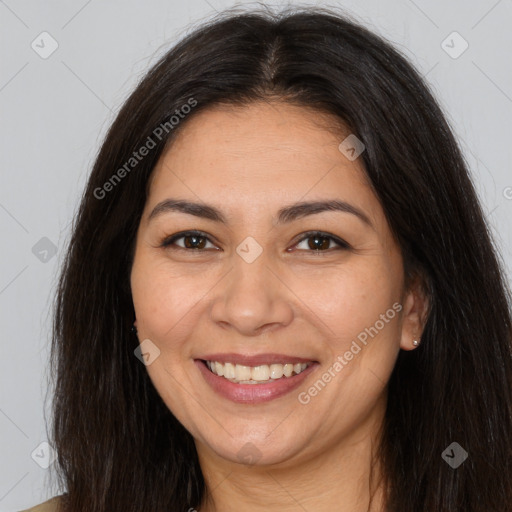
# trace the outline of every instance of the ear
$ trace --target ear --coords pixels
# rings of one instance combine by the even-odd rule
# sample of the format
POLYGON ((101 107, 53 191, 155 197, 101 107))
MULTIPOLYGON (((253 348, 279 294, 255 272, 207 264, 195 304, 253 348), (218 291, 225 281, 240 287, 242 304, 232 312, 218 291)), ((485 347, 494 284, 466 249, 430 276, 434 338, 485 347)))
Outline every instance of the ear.
POLYGON ((418 347, 413 344, 414 339, 420 343, 429 307, 428 296, 426 292, 423 280, 418 276, 413 281, 409 288, 405 293, 403 304, 402 328, 401 335, 400 348, 404 350, 412 350, 418 347))

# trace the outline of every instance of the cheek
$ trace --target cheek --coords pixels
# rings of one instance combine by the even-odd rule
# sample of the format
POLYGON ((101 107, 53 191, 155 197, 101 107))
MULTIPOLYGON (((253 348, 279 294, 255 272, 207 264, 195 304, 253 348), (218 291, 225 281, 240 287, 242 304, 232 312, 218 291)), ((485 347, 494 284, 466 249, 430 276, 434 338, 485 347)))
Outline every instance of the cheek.
POLYGON ((204 278, 194 275, 188 275, 176 272, 168 266, 145 262, 143 258, 138 261, 134 262, 132 273, 132 295, 137 318, 139 333, 143 336, 155 340, 159 345, 166 346, 169 339, 179 339, 183 336, 197 323, 196 319, 207 284, 204 278))
MULTIPOLYGON (((197 325, 202 301, 205 291, 212 287, 197 275, 187 275, 177 272, 168 265, 157 262, 149 257, 142 255, 134 263, 131 276, 132 296, 137 319, 138 335, 141 342, 145 339, 150 339, 160 350, 159 356, 146 369, 155 388, 171 411, 187 411, 188 394, 182 392, 183 386, 189 387, 187 369, 181 362, 187 357, 187 346, 186 341, 197 325)), ((189 421, 188 416, 179 416, 180 421, 189 421)))
MULTIPOLYGON (((304 272, 296 276, 293 288, 306 305, 316 316, 326 330, 336 341, 346 343, 380 319, 380 315, 385 314, 400 297, 400 286, 399 279, 386 263, 381 259, 371 257, 366 260, 354 260, 353 264, 312 272, 304 272)), ((385 326, 389 326, 397 322, 388 322, 385 326)), ((395 317, 393 309, 389 316, 395 317)))
POLYGON ((326 352, 330 354, 323 370, 331 372, 325 375, 326 380, 331 379, 335 382, 325 396, 325 404, 340 404, 332 409, 344 414, 350 411, 355 415, 366 413, 368 407, 372 407, 380 395, 394 366, 399 349, 400 315, 400 267, 391 266, 385 258, 370 257, 365 260, 361 259, 344 268, 330 271, 328 279, 314 279, 310 276, 297 282, 301 287, 299 294, 308 294, 307 304, 321 322, 317 321, 317 325, 321 325, 325 334, 326 352), (357 408, 365 404, 364 411, 357 408))

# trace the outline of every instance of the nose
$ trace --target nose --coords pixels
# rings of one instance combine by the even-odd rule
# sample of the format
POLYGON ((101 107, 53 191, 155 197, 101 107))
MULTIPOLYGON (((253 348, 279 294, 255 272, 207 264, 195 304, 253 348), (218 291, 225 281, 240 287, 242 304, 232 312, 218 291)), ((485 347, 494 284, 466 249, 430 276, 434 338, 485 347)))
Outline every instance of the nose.
POLYGON ((217 292, 211 310, 211 319, 224 329, 234 329, 240 334, 246 336, 256 336, 276 330, 290 324, 294 315, 291 299, 294 295, 286 285, 275 265, 270 262, 264 251, 253 263, 248 263, 235 254, 233 258, 233 267, 215 288, 217 292))

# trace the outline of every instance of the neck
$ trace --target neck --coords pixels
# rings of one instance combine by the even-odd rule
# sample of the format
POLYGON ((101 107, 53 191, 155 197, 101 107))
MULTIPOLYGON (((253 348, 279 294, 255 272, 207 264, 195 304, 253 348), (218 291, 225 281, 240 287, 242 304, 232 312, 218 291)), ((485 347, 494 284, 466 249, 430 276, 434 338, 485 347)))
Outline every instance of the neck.
POLYGON ((381 467, 376 455, 383 416, 383 410, 379 421, 373 416, 353 434, 328 446, 323 446, 323 450, 308 457, 296 457, 278 464, 245 466, 219 457, 203 444, 196 442, 200 462, 208 491, 198 512, 238 512, 242 510, 273 512, 295 512, 299 510, 314 510, 318 512, 337 510, 349 512, 382 512, 384 508, 384 495, 381 483, 381 467))

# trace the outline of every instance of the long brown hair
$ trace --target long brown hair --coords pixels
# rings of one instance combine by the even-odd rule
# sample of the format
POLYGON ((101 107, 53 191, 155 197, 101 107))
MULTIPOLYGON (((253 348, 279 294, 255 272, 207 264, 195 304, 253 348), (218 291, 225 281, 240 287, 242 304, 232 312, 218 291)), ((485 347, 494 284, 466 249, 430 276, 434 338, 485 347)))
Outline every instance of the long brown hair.
POLYGON ((400 353, 390 381, 381 455, 386 477, 387 510, 395 512, 485 512, 510 510, 512 499, 512 330, 510 292, 463 157, 445 117, 421 77, 399 52, 379 37, 337 12, 316 8, 277 13, 264 10, 242 13, 227 12, 204 24, 167 52, 142 80, 120 110, 99 151, 75 219, 55 302, 51 370, 55 376, 51 440, 57 451, 56 476, 68 492, 64 504, 67 512, 167 512, 199 507, 206 490, 193 439, 165 405, 152 384, 145 368, 133 354, 139 340, 129 331, 135 317, 129 283, 135 236, 147 195, 148 180, 165 146, 193 115, 217 103, 244 104, 270 97, 334 114, 367 146, 362 157, 366 172, 402 250, 407 276, 422 275, 431 305, 420 350, 400 353), (467 451, 468 459, 455 470, 440 455, 454 441, 467 451), (143 159, 130 160, 150 138, 154 143, 143 159), (195 102, 192 109, 176 123, 176 111, 195 102))

